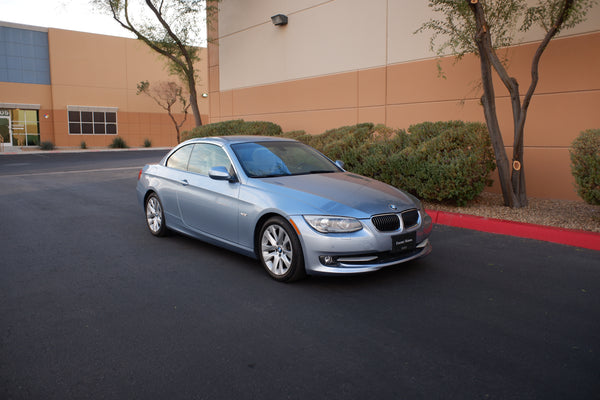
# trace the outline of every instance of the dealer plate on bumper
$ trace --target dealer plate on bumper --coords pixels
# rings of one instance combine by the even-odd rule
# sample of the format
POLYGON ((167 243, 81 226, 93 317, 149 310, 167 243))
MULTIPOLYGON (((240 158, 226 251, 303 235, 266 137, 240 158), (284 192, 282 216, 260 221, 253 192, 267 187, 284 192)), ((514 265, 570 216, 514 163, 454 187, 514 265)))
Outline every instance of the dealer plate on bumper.
POLYGON ((392 236, 392 252, 397 253, 409 251, 416 249, 416 232, 411 232, 405 234, 392 236))

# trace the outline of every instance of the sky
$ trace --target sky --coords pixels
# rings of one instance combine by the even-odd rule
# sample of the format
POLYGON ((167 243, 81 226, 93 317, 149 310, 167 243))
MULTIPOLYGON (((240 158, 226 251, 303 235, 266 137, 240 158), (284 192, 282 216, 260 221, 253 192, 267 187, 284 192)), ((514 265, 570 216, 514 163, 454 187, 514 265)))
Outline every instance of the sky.
POLYGON ((88 0, 0 0, 0 21, 29 25, 47 28, 57 28, 85 32, 133 38, 134 36, 122 27, 111 17, 94 10, 88 0))
POLYGON ((0 21, 10 22, 47 28, 49 27, 101 34, 126 37, 133 37, 113 19, 94 10, 89 4, 88 0, 0 0, 0 21))

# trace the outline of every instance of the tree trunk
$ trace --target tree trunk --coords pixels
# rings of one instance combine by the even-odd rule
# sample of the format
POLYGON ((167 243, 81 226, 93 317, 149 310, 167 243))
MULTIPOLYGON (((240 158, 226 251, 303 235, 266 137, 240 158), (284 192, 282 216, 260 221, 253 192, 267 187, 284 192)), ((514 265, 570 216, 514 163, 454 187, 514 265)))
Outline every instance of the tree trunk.
POLYGON ((179 144, 181 140, 180 137, 180 126, 175 118, 172 114, 171 110, 169 108, 168 113, 168 114, 174 125, 176 130, 176 139, 178 144, 179 144))
POLYGON ((497 117, 495 102, 495 97, 491 73, 491 65, 485 56, 480 57, 481 63, 483 87, 484 87, 484 93, 481 99, 484 109, 484 113, 492 146, 494 151, 504 203, 507 207, 516 207, 517 201, 512 187, 510 168, 497 117))
POLYGON ((187 77, 189 89, 190 97, 190 104, 192 109, 192 113, 194 117, 196 127, 202 126, 202 122, 198 104, 198 98, 196 89, 195 76, 195 72, 193 68, 193 62, 190 57, 188 61, 188 66, 187 77))
POLYGON ((510 77, 497 56, 493 47, 486 19, 481 5, 478 1, 466 0, 470 6, 475 18, 477 32, 475 38, 480 58, 482 81, 484 92, 482 99, 486 121, 491 141, 495 154, 501 188, 505 205, 514 208, 519 208, 527 205, 523 160, 523 134, 526 109, 522 110, 517 80, 510 77), (509 163, 497 118, 492 72, 492 65, 511 96, 511 102, 513 113, 514 128, 513 159, 512 167, 509 163))
MULTIPOLYGON (((515 131, 513 151, 513 165, 511 182, 512 180, 513 190, 518 201, 518 207, 526 206, 528 202, 526 194, 525 175, 523 166, 524 140, 524 127, 528 109, 539 79, 539 65, 541 57, 548 45, 550 41, 557 33, 574 6, 574 0, 566 0, 562 2, 561 9, 551 27, 538 47, 532 60, 531 69, 531 83, 521 106, 517 85, 516 96, 519 102, 518 113, 518 118, 515 114, 515 131)), ((513 100, 513 110, 515 110, 515 103, 513 100)), ((511 89, 511 95, 515 95, 511 89)))
POLYGON ((524 170, 523 127, 518 125, 515 132, 515 140, 513 150, 513 162, 511 175, 512 189, 517 202, 515 206, 517 208, 528 206, 528 201, 526 193, 525 174, 524 170))
POLYGON ((195 89, 194 92, 190 94, 190 102, 195 122, 195 126, 197 127, 202 126, 201 114, 200 113, 198 105, 197 95, 195 89))
POLYGON ((498 121, 495 100, 495 94, 492 73, 492 64, 499 61, 493 58, 494 54, 488 29, 484 14, 480 4, 476 1, 465 0, 469 3, 474 15, 476 23, 476 34, 474 38, 479 52, 482 82, 484 93, 481 100, 484 109, 484 113, 492 146, 494 151, 504 203, 507 207, 519 207, 519 203, 515 194, 511 178, 511 170, 498 121))

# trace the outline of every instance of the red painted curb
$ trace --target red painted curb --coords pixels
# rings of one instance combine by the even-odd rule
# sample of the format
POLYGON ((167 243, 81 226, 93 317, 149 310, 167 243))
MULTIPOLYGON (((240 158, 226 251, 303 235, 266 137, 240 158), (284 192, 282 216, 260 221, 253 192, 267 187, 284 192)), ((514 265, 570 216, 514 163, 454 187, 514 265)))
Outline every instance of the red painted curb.
POLYGON ((434 223, 444 225, 470 229, 491 233, 507 235, 524 238, 533 239, 562 244, 595 250, 600 250, 600 233, 560 228, 489 218, 432 210, 425 210, 432 218, 434 223))

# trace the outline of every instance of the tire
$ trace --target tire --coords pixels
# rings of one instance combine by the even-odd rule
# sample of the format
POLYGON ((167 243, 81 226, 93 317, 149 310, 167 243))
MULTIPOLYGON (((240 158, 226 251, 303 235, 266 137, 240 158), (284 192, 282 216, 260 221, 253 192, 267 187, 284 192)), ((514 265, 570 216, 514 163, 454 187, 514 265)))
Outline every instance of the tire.
POLYGON ((305 268, 301 244, 296 233, 290 224, 283 218, 276 216, 268 219, 261 228, 258 240, 258 253, 261 263, 269 275, 278 282, 291 282, 305 277, 305 268))
POLYGON ((145 206, 146 224, 150 231, 154 236, 161 237, 166 235, 168 230, 165 223, 164 211, 160 200, 156 194, 152 192, 147 198, 145 202, 145 206))

